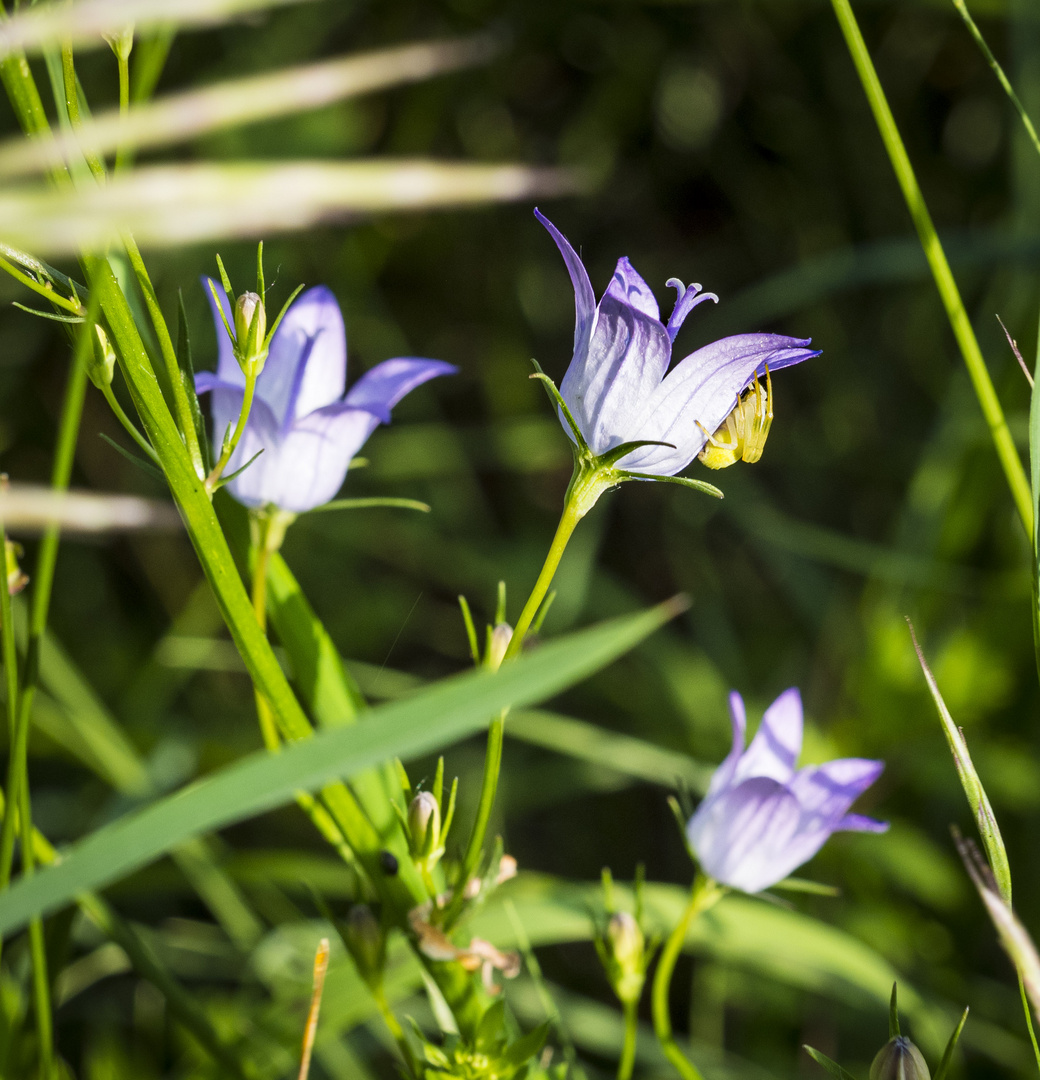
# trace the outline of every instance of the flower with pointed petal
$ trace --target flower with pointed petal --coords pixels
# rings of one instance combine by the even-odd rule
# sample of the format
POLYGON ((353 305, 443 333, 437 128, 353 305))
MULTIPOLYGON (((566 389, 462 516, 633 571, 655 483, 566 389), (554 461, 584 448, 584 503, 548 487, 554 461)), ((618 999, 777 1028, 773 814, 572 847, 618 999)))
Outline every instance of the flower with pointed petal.
POLYGON ((678 295, 668 322, 663 324, 654 294, 625 257, 619 260, 608 288, 598 303, 584 265, 564 235, 536 208, 535 215, 551 235, 563 257, 574 289, 576 314, 573 357, 558 391, 568 409, 559 411, 571 438, 594 457, 602 457, 625 445, 641 443, 610 463, 622 479, 663 479, 681 472, 704 448, 709 436, 717 431, 735 407, 741 394, 757 377, 803 361, 818 354, 808 340, 767 333, 744 334, 723 338, 690 354, 670 369, 673 342, 686 317, 700 302, 719 299, 696 284, 686 287, 675 277, 666 282, 678 295))
POLYGON ((781 694, 766 711, 757 734, 745 751, 746 717, 742 697, 734 691, 729 697, 734 741, 731 752, 714 774, 707 794, 688 824, 687 837, 705 873, 724 884, 753 894, 779 882, 816 853, 833 832, 843 830, 884 832, 889 825, 847 811, 851 805, 883 771, 884 762, 862 759, 840 759, 794 771, 802 743, 803 719, 800 692, 794 687, 781 694))
MULTIPOLYGON (((226 486, 238 501, 254 509, 272 505, 290 513, 302 513, 330 501, 341 487, 350 462, 379 423, 390 423, 390 409, 413 389, 432 378, 456 372, 454 365, 430 359, 403 357, 384 361, 363 375, 346 394, 346 338, 341 312, 331 291, 321 285, 305 291, 292 303, 271 339, 267 360, 259 377, 246 428, 228 464, 228 474, 241 470, 226 486)), ((196 378, 197 393, 211 392, 215 447, 218 454, 223 434, 239 418, 246 381, 224 324, 233 317, 223 292, 206 283, 218 337, 218 367, 216 373, 202 371, 196 378), (216 304, 223 306, 224 320, 216 304)))

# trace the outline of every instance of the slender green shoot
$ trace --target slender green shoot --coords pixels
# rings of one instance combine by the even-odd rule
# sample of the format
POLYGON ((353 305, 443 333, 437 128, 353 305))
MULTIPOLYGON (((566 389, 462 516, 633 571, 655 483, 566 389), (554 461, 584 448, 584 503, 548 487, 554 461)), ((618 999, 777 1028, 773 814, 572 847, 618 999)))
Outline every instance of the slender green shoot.
POLYGON ((877 73, 848 0, 831 0, 834 10, 919 237, 976 394, 1018 512, 1028 535, 1032 535, 1032 505, 1029 483, 956 283, 877 73))
POLYGON ((1001 86, 1017 111, 1028 136, 1035 149, 1040 153, 1040 140, 1033 122, 1002 68, 976 25, 963 0, 953 0, 954 5, 997 78, 1001 86))
POLYGON ((678 922, 666 941, 661 953, 653 982, 651 999, 654 1028, 659 1042, 666 1056, 684 1080, 703 1080, 701 1073, 685 1056, 674 1038, 669 1007, 669 991, 674 968, 686 939, 688 930, 694 919, 715 904, 724 894, 724 889, 713 880, 703 875, 698 875, 694 881, 688 902, 678 922))

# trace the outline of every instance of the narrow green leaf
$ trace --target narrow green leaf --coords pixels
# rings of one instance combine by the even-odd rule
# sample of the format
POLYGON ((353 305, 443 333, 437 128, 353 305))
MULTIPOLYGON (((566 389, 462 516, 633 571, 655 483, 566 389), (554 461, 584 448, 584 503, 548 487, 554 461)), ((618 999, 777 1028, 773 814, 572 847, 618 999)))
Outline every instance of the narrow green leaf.
POLYGON ((167 0, 85 0, 74 5, 58 2, 23 8, 0 25, 0 59, 18 51, 35 52, 51 45, 71 44, 89 48, 107 46, 103 35, 119 34, 131 22, 141 29, 170 26, 171 22, 181 27, 198 27, 218 25, 258 10, 298 3, 303 0, 179 0, 172 7, 167 0))
POLYGON ((178 289, 178 317, 176 354, 182 382, 189 405, 191 416, 207 473, 212 469, 212 457, 204 419, 195 389, 195 375, 187 319, 182 292, 178 289))
POLYGON ((100 432, 98 436, 119 454, 132 464, 152 476, 162 480, 166 479, 161 470, 151 462, 144 458, 123 447, 105 433, 100 432))
POLYGON ((1040 388, 1037 384, 1040 377, 1040 339, 1038 339, 1037 355, 1034 367, 1034 377, 1030 400, 1029 421, 1029 450, 1031 493, 1033 514, 1032 547, 1032 622, 1037 671, 1040 677, 1040 523, 1040 428, 1040 388))
POLYGON ((574 193, 583 185, 574 170, 507 165, 489 165, 416 159, 392 161, 374 160, 350 162, 300 161, 289 164, 245 162, 153 165, 114 176, 104 187, 85 185, 72 191, 39 185, 5 189, 0 196, 0 222, 7 242, 47 254, 74 254, 82 250, 102 250, 129 232, 141 247, 189 245, 207 240, 298 230, 327 219, 359 214, 512 201, 574 193), (287 190, 294 192, 290 205, 284 196, 287 190))
POLYGON ((71 131, 52 138, 29 141, 19 137, 0 144, 0 176, 8 178, 58 168, 85 151, 102 158, 119 148, 142 150, 189 140, 214 131, 325 106, 337 101, 404 83, 410 83, 488 60, 494 52, 494 42, 487 34, 472 38, 420 43, 344 57, 226 82, 169 96, 121 114, 117 108, 100 114, 71 131))
POLYGON ((409 509, 427 513, 431 512, 431 507, 426 503, 412 499, 392 497, 363 497, 361 498, 347 498, 334 500, 315 508, 307 513, 316 513, 348 509, 389 508, 409 509))
POLYGON ((841 1066, 825 1055, 807 1044, 803 1044, 803 1049, 820 1065, 837 1080, 856 1080, 853 1076, 841 1066))
POLYGON ((707 482, 680 476, 668 476, 623 470, 618 474, 626 479, 659 482, 671 483, 690 488, 719 499, 724 499, 724 492, 717 487, 707 482))
POLYGON ((84 891, 102 887, 146 864, 188 838, 262 813, 292 800, 298 790, 313 791, 334 778, 348 777, 396 755, 413 756, 443 747, 485 726, 492 715, 507 707, 528 704, 562 690, 634 646, 675 614, 677 605, 669 603, 638 614, 611 621, 551 643, 496 672, 477 671, 447 679, 414 698, 376 708, 365 723, 318 732, 314 737, 285 747, 279 755, 257 754, 102 828, 72 848, 60 865, 17 882, 0 899, 0 935, 7 935, 35 916, 55 911, 84 891))
POLYGON ((954 1051, 969 1014, 969 1008, 966 1007, 949 1039, 938 1067, 932 1080, 944 1080, 948 1072, 954 1051))
POLYGON ((1012 893, 1011 873, 1007 855, 998 824, 987 795, 972 761, 963 732, 955 725, 918 643, 912 624, 907 620, 918 659, 937 710, 959 777, 985 848, 990 865, 1002 895, 1010 906, 1012 893))
POLYGON ((889 1038, 895 1038, 901 1034, 900 1030, 897 997, 897 992, 898 982, 893 982, 889 1008, 889 1038))

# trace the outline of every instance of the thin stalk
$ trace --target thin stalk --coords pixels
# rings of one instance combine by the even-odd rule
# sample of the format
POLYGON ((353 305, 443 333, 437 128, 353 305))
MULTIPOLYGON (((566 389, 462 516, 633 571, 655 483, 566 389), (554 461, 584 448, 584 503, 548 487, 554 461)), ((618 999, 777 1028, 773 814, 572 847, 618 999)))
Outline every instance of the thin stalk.
MULTIPOLYGON (((57 525, 51 525, 45 531, 40 544, 34 573, 30 624, 18 710, 9 756, 7 795, 13 811, 5 815, 0 831, 0 890, 10 882, 16 822, 22 803, 19 793, 25 778, 29 725, 38 672, 40 643, 46 626, 61 532, 57 525)), ((52 490, 63 491, 68 488, 87 384, 86 349, 90 347, 88 322, 81 330, 74 353, 63 403, 51 482, 52 490)))
POLYGON ((205 474, 204 461, 197 435, 191 408, 183 382, 175 348, 144 261, 132 235, 124 232, 122 238, 125 249, 143 295, 159 344, 168 379, 171 385, 175 418, 182 440, 188 451, 194 469, 200 478, 205 474))
POLYGON ((831 0, 834 10, 913 221, 971 380, 1017 509, 1028 535, 1032 536, 1032 503, 1029 483, 956 283, 877 73, 848 0, 831 0))
MULTIPOLYGON (((252 588, 252 599, 254 611, 260 627, 266 634, 267 622, 266 612, 267 572, 271 554, 271 549, 268 540, 270 532, 269 526, 265 523, 261 530, 261 542, 257 545, 253 559, 252 588)), ((277 752, 280 748, 281 743, 275 718, 266 699, 257 688, 255 696, 259 724, 265 746, 269 752, 277 752)))
POLYGON ((1032 1012, 1023 980, 1020 973, 1018 980, 1021 1000, 1031 1045, 1038 1068, 1040 1070, 1040 1049, 1034 1027, 1032 1016, 1032 1012))
POLYGON ((551 585, 567 545, 578 523, 584 515, 582 504, 569 494, 555 534, 541 571, 517 623, 511 640, 505 654, 505 659, 509 659, 518 654, 528 631, 551 585))
POLYGON ((722 896, 723 891, 713 879, 698 875, 694 880, 689 900, 678 923, 665 943, 659 958, 652 989, 652 1013, 655 1032, 665 1054, 684 1080, 703 1080, 701 1073, 686 1057, 677 1044, 673 1034, 669 1006, 669 991, 675 964, 681 952, 690 925, 694 918, 712 906, 722 896))
MULTIPOLYGON (((65 94, 65 103, 70 123, 75 130, 82 125, 82 116, 79 105, 79 87, 74 65, 74 59, 71 45, 65 43, 61 50, 62 70, 65 94)), ((104 182, 106 172, 104 164, 94 153, 84 150, 84 157, 93 176, 100 182, 104 182)))
MULTIPOLYGON (((119 113, 122 120, 126 119, 129 110, 130 94, 129 55, 120 50, 116 50, 116 55, 118 67, 119 93, 119 113)), ((114 165, 114 171, 117 175, 126 167, 127 161, 126 149, 121 140, 117 147, 114 165)))
POLYGON ((62 296, 53 289, 42 283, 24 272, 4 258, 0 257, 0 268, 28 288, 32 290, 51 303, 68 311, 74 315, 83 316, 84 308, 78 300, 62 296))
MULTIPOLYGON (((541 571, 523 609, 503 658, 503 663, 517 655, 551 585, 567 545, 578 523, 595 501, 596 481, 596 473, 587 474, 579 465, 576 470, 567 494, 563 511, 541 571)), ((489 727, 481 789, 476 816, 451 900, 446 910, 444 922, 449 928, 462 912, 465 884, 474 872, 480 860, 495 799, 501 766, 506 710, 492 719, 489 727)))
POLYGON ((159 459, 153 447, 144 437, 126 414, 115 396, 110 384, 101 387, 102 393, 117 419, 135 442, 151 461, 158 463, 159 459))
POLYGON ((419 1075, 416 1061, 403 1029, 393 1012, 382 986, 377 984, 371 991, 381 1017, 398 1046, 407 1066, 410 1076, 415 1077, 419 1075))
POLYGON ((210 495, 216 490, 223 472, 227 465, 245 430, 255 391, 258 374, 251 365, 246 374, 246 379, 241 410, 233 434, 223 447, 218 460, 205 480, 205 488, 210 495))
POLYGON ((461 913, 465 900, 465 886, 475 871, 482 856, 484 843, 497 791, 497 786, 501 768, 506 711, 502 711, 492 719, 489 727, 481 791, 476 815, 466 851, 457 877, 452 897, 445 911, 444 925, 450 929, 461 913))
MULTIPOLYGON (((40 1059, 40 1075, 43 1080, 51 1080, 54 1070, 53 1023, 45 941, 42 919, 38 916, 31 919, 28 927, 33 985, 33 999, 40 1059)), ((35 871, 30 795, 28 784, 24 777, 19 790, 20 796, 19 818, 23 877, 32 877, 35 871)))
POLYGON ((634 1066, 637 1040, 638 1020, 638 1001, 624 1002, 624 1039, 621 1057, 618 1065, 617 1080, 630 1080, 634 1066))

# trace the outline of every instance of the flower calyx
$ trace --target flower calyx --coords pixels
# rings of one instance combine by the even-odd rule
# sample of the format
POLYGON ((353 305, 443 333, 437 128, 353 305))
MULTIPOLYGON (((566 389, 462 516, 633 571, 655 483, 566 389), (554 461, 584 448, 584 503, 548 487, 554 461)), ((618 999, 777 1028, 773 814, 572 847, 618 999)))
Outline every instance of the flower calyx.
POLYGON ((644 925, 643 899, 644 885, 644 871, 641 863, 637 868, 634 886, 635 913, 615 909, 613 881, 609 869, 604 868, 602 879, 605 907, 608 917, 606 924, 597 928, 594 939, 596 950, 613 991, 623 1006, 637 1003, 641 996, 648 967, 659 943, 655 937, 648 937, 644 925))
POLYGON ((574 461, 574 472, 564 500, 578 519, 584 517, 596 503, 601 495, 626 481, 634 480, 675 483, 721 499, 725 496, 720 489, 710 483, 685 477, 647 473, 615 467, 623 458, 644 447, 653 446, 671 447, 672 444, 654 440, 639 440, 624 442, 597 455, 591 449, 570 409, 556 385, 535 361, 531 360, 536 372, 529 377, 541 382, 571 438, 574 461))
MULTIPOLYGON (((484 639, 484 648, 481 652, 475 624, 467 599, 461 594, 458 599, 465 626, 472 659, 476 667, 497 671, 507 656, 514 632, 513 626, 506 621, 506 583, 500 580, 498 584, 498 595, 494 623, 486 625, 484 639)), ((552 596, 544 606, 546 612, 552 596)))
POLYGON ((424 1080, 517 1080, 528 1075, 532 1061, 541 1055, 549 1032, 549 1024, 545 1023, 525 1034, 511 1039, 505 1015, 504 1002, 496 1001, 485 1011, 471 1040, 450 1034, 440 1047, 423 1038, 422 1045, 426 1067, 423 1072, 424 1080))
POLYGON ((458 778, 453 780, 445 805, 444 796, 444 761, 442 756, 438 761, 433 784, 429 790, 413 790, 406 771, 400 761, 396 762, 398 775, 407 810, 403 812, 395 801, 395 807, 412 858, 432 896, 437 892, 432 876, 445 852, 445 842, 453 820, 457 798, 458 778))
MULTIPOLYGON (((889 1025, 890 1039, 876 1055, 870 1068, 869 1080, 933 1080, 928 1066, 921 1051, 909 1038, 901 1033, 897 1005, 897 984, 893 984, 890 1002, 889 1025)), ((954 1052, 968 1015, 966 1007, 950 1036, 934 1076, 934 1080, 946 1080, 954 1052)), ((804 1044, 805 1051, 836 1080, 856 1080, 853 1076, 841 1066, 813 1047, 804 1044)))
POLYGON ((226 331, 231 341, 233 354, 247 379, 256 379, 262 371, 267 359, 271 339, 293 301, 303 288, 303 284, 297 287, 283 305, 276 319, 269 329, 266 310, 266 292, 262 258, 263 242, 258 245, 257 260, 257 282, 255 291, 245 291, 236 297, 221 258, 218 254, 216 258, 221 281, 232 313, 231 320, 227 316, 217 294, 215 283, 210 279, 209 284, 226 331))

